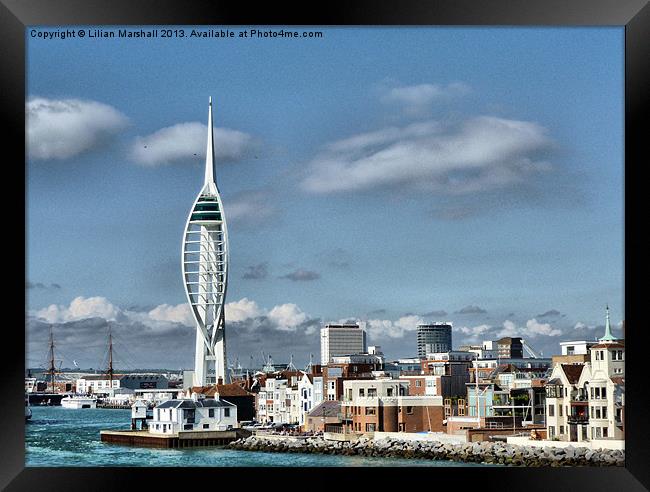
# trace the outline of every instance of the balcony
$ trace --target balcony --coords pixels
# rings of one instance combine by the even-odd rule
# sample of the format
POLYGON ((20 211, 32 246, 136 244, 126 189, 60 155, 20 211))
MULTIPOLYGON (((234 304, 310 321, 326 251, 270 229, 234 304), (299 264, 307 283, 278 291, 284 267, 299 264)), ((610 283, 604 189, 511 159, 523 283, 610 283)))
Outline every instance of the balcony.
POLYGON ((573 414, 575 415, 571 415, 567 416, 567 422, 570 424, 586 425, 589 421, 589 417, 585 414, 573 414))

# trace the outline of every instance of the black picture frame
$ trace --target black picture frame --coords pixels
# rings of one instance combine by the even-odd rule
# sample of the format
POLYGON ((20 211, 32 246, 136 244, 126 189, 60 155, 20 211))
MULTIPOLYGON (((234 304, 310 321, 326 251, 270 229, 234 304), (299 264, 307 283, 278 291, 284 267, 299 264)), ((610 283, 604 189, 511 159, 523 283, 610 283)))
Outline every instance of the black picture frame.
MULTIPOLYGON (((2 444, 0 448, 0 485, 8 490, 118 490, 132 487, 167 490, 173 485, 184 487, 208 487, 303 488, 340 487, 361 489, 396 482, 392 487, 442 487, 491 489, 622 491, 649 490, 650 486, 649 426, 643 421, 646 411, 644 407, 643 326, 638 315, 642 290, 633 287, 633 278, 641 275, 642 255, 638 254, 641 242, 632 237, 643 227, 634 220, 635 210, 642 216, 642 180, 633 178, 643 168, 644 120, 648 114, 650 42, 650 7, 646 0, 405 0, 399 2, 357 1, 332 1, 316 6, 307 2, 292 5, 267 2, 253 6, 243 2, 148 0, 0 0, 0 100, 2 118, 7 124, 4 154, 11 148, 14 160, 4 159, 6 168, 25 161, 24 139, 25 115, 25 27, 39 25, 362 25, 625 26, 625 246, 625 273, 626 365, 626 464, 624 468, 518 468, 514 467, 393 469, 343 468, 338 469, 306 468, 233 469, 195 468, 25 468, 23 400, 24 354, 24 336, 4 344, 3 358, 6 362, 3 381, 2 444)), ((15 207, 19 200, 5 201, 5 210, 18 222, 16 231, 26 223, 15 207)), ((278 455, 278 463, 291 467, 292 455, 278 455)), ((601 240, 608 240, 605 229, 601 240)), ((18 301, 11 307, 18 312, 18 301)))

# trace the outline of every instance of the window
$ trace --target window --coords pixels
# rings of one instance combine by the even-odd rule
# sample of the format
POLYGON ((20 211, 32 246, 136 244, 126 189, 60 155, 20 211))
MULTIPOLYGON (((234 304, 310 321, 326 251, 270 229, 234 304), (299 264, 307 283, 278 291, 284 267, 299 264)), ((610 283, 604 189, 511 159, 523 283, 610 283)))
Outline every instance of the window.
POLYGON ((595 428, 596 432, 596 438, 600 438, 601 436, 601 428, 599 427, 597 427, 595 428))
POLYGON ((549 439, 552 439, 554 437, 555 431, 555 427, 553 426, 549 426, 548 431, 548 435, 549 439))
POLYGON ((360 388, 359 391, 359 395, 360 397, 364 397, 365 395, 365 390, 364 388, 360 388))
MULTIPOLYGON (((563 406, 561 405, 558 406, 559 415, 560 417, 563 416, 563 406)), ((561 430, 560 433, 563 433, 561 430)))
POLYGON ((606 387, 603 387, 601 390, 601 397, 602 399, 606 399, 607 395, 606 397, 606 387))
POLYGON ((599 387, 595 387, 594 389, 593 387, 594 393, 594 398, 596 399, 600 399, 600 389, 599 387))
POLYGON ((376 397, 377 395, 377 389, 375 388, 369 388, 368 391, 368 397, 376 397))
POLYGON ((224 416, 226 417, 230 417, 230 408, 225 408, 224 411, 224 416))
POLYGON ((413 414, 413 407, 411 406, 407 406, 406 409, 406 413, 409 414, 413 414))
POLYGON ((596 355, 596 359, 597 361, 600 360, 600 351, 596 351, 595 354, 596 355))
POLYGON ((365 414, 368 415, 374 415, 376 414, 376 410, 375 407, 365 407, 365 414))
POLYGON ((601 411, 600 407, 594 407, 595 413, 595 417, 596 419, 600 419, 601 417, 601 411))
POLYGON ((607 427, 603 427, 602 432, 602 437, 604 438, 608 437, 608 429, 607 427))
POLYGON ((184 430, 192 430, 193 428, 193 424, 184 424, 184 430))
POLYGON ((374 432, 375 430, 375 424, 373 423, 367 423, 366 426, 366 432, 374 432))
POLYGON ((416 380, 415 382, 415 386, 417 387, 421 387, 421 380, 416 380))
POLYGON ((559 433, 560 435, 564 434, 564 427, 562 424, 559 428, 559 433))
POLYGON ((214 409, 209 409, 208 414, 210 418, 213 418, 214 416, 214 409))
POLYGON ((393 396, 393 388, 387 388, 387 396, 389 397, 393 396))
POLYGON ((607 419, 607 407, 605 406, 603 407, 602 408, 602 417, 603 419, 607 419))
POLYGON ((554 405, 549 405, 548 408, 548 415, 551 417, 555 416, 554 415, 554 405))

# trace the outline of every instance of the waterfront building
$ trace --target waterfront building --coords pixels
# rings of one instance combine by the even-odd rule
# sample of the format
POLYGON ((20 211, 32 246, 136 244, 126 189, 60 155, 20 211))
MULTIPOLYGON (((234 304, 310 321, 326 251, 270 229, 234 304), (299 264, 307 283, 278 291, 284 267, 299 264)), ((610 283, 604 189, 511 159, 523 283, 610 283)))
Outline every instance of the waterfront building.
POLYGON ((341 424, 341 401, 323 401, 307 414, 305 426, 304 430, 308 432, 324 432, 327 425, 340 426, 341 424))
POLYGON ((606 309, 606 318, 605 335, 599 339, 597 344, 590 347, 590 361, 586 363, 580 379, 579 384, 583 386, 588 406, 588 414, 587 432, 590 440, 609 439, 620 440, 624 439, 625 378, 625 349, 624 340, 613 337, 610 324, 609 309, 606 309))
POLYGON ((624 440, 624 402, 625 389, 624 368, 625 350, 624 341, 615 338, 611 332, 609 311, 607 307, 606 316, 605 335, 599 339, 597 343, 589 347, 590 360, 582 364, 556 364, 547 386, 547 397, 548 407, 547 422, 548 438, 569 441, 624 440), (565 379, 569 379, 571 384, 567 385, 565 379), (563 384, 558 384, 557 375, 563 384), (568 378, 562 378, 563 374, 567 374, 568 378))
POLYGON ((323 397, 327 400, 340 400, 343 390, 343 382, 347 380, 358 379, 372 379, 376 376, 372 372, 382 371, 383 367, 382 358, 375 355, 365 354, 354 354, 349 356, 335 357, 329 364, 322 366, 323 380, 323 397))
POLYGON ((377 432, 443 432, 443 398, 439 396, 409 396, 409 382, 386 378, 374 380, 349 380, 344 382, 344 396, 341 402, 341 409, 343 416, 343 424, 345 431, 359 434, 377 432))
POLYGON ((588 400, 584 384, 579 384, 585 364, 557 364, 553 370, 546 385, 546 403, 547 407, 546 418, 547 435, 549 440, 574 441, 579 442, 588 440, 588 400))
POLYGON ((519 359, 523 358, 523 345, 521 337, 505 337, 500 339, 496 341, 497 349, 497 356, 499 359, 510 358, 515 359, 519 359))
POLYGON ((307 415, 317 406, 323 401, 322 384, 323 378, 322 373, 318 375, 314 374, 304 373, 302 377, 298 382, 299 402, 300 409, 298 422, 301 426, 305 426, 306 424, 307 415))
POLYGON ((459 347, 459 350, 472 352, 476 354, 478 359, 497 359, 498 353, 496 346, 496 342, 492 341, 482 341, 481 345, 464 345, 459 347))
POLYGON ((299 419, 298 413, 300 400, 298 394, 298 382, 303 373, 300 371, 284 371, 274 375, 268 375, 264 381, 264 386, 261 387, 257 395, 257 417, 260 422, 267 423, 297 423, 299 419), (295 407, 292 413, 292 401, 295 407))
POLYGON ((439 323, 421 324, 417 326, 417 345, 418 357, 423 358, 429 353, 446 352, 452 350, 452 322, 437 322, 439 323))
POLYGON ((166 377, 160 374, 115 374, 111 377, 105 374, 91 375, 84 375, 76 380, 76 392, 82 394, 87 394, 92 393, 98 395, 107 394, 111 394, 113 390, 120 388, 126 388, 134 390, 164 389, 168 389, 168 381, 166 377))
POLYGON ((208 130, 204 184, 193 204, 186 223, 182 245, 182 272, 187 299, 196 323, 195 361, 193 386, 205 386, 208 382, 208 370, 213 367, 215 374, 214 383, 226 383, 226 368, 225 321, 224 308, 227 288, 229 255, 227 226, 221 199, 215 178, 215 167, 213 129, 212 98, 209 99, 208 130))
POLYGON ((383 370, 394 378, 398 378, 402 375, 409 374, 407 375, 421 374, 421 358, 404 358, 399 360, 385 362, 383 370))
POLYGON ((200 387, 194 387, 187 391, 186 397, 191 398, 201 398, 224 399, 233 404, 237 407, 237 417, 239 421, 252 421, 255 417, 255 402, 256 398, 254 394, 246 390, 236 383, 215 385, 200 387))
POLYGON ((328 364, 333 357, 361 353, 367 353, 366 331, 358 323, 336 324, 330 323, 321 329, 321 361, 322 365, 328 364))
POLYGON ((466 393, 465 385, 470 381, 470 374, 469 370, 472 366, 472 362, 476 359, 476 354, 471 352, 459 351, 447 351, 445 352, 428 354, 427 359, 421 361, 421 366, 422 374, 437 376, 436 387, 437 385, 439 395, 448 398, 464 398, 466 393))
POLYGON ((578 363, 584 363, 590 361, 590 348, 598 342, 580 341, 567 341, 560 343, 561 351, 561 355, 555 355, 552 357, 553 365, 561 363, 563 364, 578 363))
POLYGON ((237 427, 237 407, 228 401, 219 399, 172 399, 164 402, 154 408, 153 417, 148 424, 149 432, 155 434, 176 434, 180 431, 220 431, 229 430, 237 427))

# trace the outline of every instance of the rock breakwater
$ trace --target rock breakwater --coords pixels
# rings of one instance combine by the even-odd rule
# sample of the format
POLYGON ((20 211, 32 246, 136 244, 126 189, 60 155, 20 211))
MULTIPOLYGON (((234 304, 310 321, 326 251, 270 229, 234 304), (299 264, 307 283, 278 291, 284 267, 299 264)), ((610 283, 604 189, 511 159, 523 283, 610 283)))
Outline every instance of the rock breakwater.
POLYGON ((297 438, 288 437, 284 438, 256 436, 251 436, 229 443, 229 447, 234 449, 252 451, 310 453, 366 456, 373 457, 412 458, 459 461, 475 463, 538 467, 543 466, 624 466, 624 451, 601 449, 593 450, 582 447, 538 447, 517 445, 500 442, 481 442, 457 444, 444 443, 436 441, 410 441, 388 438, 375 440, 363 438, 355 442, 329 441, 321 437, 297 438))

